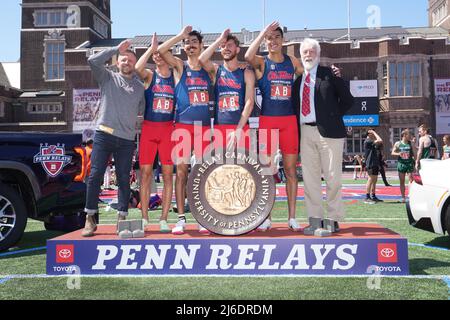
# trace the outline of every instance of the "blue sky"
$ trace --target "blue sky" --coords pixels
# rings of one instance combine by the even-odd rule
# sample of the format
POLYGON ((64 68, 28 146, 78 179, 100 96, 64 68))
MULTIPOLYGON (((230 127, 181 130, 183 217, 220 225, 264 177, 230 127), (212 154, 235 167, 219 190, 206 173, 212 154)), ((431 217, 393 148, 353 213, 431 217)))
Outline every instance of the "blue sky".
MULTIPOLYGON (((161 1, 147 0, 112 0, 113 38, 132 37, 136 35, 148 35, 154 32, 168 34, 173 34, 178 32, 180 28, 180 12, 179 8, 180 0, 165 0, 161 1)), ((204 32, 219 32, 228 27, 235 31, 240 31, 242 27, 251 30, 260 30, 263 22, 262 0, 233 0, 221 1, 199 0, 184 0, 184 24, 190 24, 204 32)), ((277 20, 289 29, 302 29, 306 27, 312 29, 347 28, 347 0, 266 0, 266 23, 277 20)), ((352 18, 351 27, 366 27, 369 16, 367 10, 370 5, 377 5, 380 9, 381 26, 393 26, 416 27, 427 26, 428 22, 427 11, 427 0, 351 0, 352 18)), ((2 0, 0 15, 0 38, 2 45, 0 52, 0 61, 18 61, 20 53, 20 0, 2 0)))

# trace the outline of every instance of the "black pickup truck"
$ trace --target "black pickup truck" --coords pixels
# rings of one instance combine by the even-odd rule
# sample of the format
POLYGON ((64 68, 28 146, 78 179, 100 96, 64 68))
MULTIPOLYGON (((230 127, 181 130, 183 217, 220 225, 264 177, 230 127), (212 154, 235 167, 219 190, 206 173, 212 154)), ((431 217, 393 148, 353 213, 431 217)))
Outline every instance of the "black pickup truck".
POLYGON ((85 203, 86 186, 84 182, 86 173, 87 160, 81 134, 49 133, 34 133, 0 132, 0 251, 6 250, 18 242, 24 233, 28 218, 43 221, 47 229, 67 231, 75 230, 83 225, 85 218, 82 213, 85 203))

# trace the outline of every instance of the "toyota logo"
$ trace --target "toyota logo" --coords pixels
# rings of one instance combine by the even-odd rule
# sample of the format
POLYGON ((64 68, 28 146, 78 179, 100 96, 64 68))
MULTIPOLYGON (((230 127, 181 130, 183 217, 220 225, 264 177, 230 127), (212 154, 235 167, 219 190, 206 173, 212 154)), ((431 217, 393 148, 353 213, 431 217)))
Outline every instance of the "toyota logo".
POLYGON ((66 259, 68 259, 72 254, 71 250, 67 249, 63 249, 61 250, 60 250, 58 254, 61 258, 66 259))
POLYGON ((382 256, 386 258, 390 258, 394 256, 395 254, 394 250, 389 248, 386 248, 382 249, 380 253, 382 256))

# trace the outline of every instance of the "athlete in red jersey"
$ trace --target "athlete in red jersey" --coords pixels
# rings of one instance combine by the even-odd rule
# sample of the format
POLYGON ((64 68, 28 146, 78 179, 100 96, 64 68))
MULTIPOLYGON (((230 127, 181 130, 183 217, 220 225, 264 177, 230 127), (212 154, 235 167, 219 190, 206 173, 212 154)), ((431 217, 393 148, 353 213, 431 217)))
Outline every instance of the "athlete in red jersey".
MULTIPOLYGON (((245 59, 254 68, 257 81, 270 81, 274 79, 268 78, 269 73, 276 70, 276 64, 290 64, 291 68, 290 79, 281 79, 283 74, 288 72, 284 70, 278 73, 280 86, 272 84, 270 95, 276 99, 283 102, 283 113, 279 116, 272 116, 277 113, 270 112, 274 101, 263 101, 264 108, 260 122, 260 132, 268 131, 267 142, 267 150, 261 150, 261 155, 265 154, 269 157, 268 161, 276 173, 274 158, 276 151, 271 144, 271 134, 277 129, 279 130, 280 148, 282 153, 285 172, 287 180, 286 187, 288 199, 289 223, 288 221, 289 228, 295 231, 300 231, 300 227, 296 219, 296 201, 298 182, 296 171, 296 165, 298 158, 298 126, 292 102, 290 90, 295 76, 302 75, 304 70, 299 60, 294 57, 283 54, 283 48, 284 36, 278 22, 271 22, 259 35, 251 45, 245 55, 245 59), (259 56, 257 53, 264 39, 267 46, 269 53, 268 57, 259 56), (270 60, 273 70, 266 70, 267 62, 270 60), (271 115, 264 116, 265 112, 271 115), (287 81, 283 86, 283 80, 287 81)), ((260 231, 265 231, 271 228, 270 217, 257 229, 260 231)))
POLYGON ((240 51, 239 40, 234 36, 230 34, 230 30, 226 29, 216 41, 211 45, 200 55, 199 60, 203 67, 211 76, 215 81, 216 91, 215 136, 215 147, 233 147, 237 142, 238 148, 249 148, 249 143, 244 141, 249 137, 247 122, 254 106, 255 77, 254 72, 238 61, 237 57, 240 51), (219 47, 224 63, 222 66, 211 62, 211 57, 219 47), (236 108, 227 108, 223 105, 236 106, 236 108), (242 77, 242 72, 244 75, 243 80, 242 77))
POLYGON ((171 158, 171 154, 173 147, 173 143, 171 137, 173 131, 174 109, 174 85, 173 74, 168 65, 161 57, 157 51, 158 47, 158 43, 156 34, 153 35, 151 47, 145 53, 138 61, 136 65, 136 69, 141 78, 144 82, 146 93, 146 107, 139 150, 139 162, 141 173, 141 186, 140 191, 142 218, 145 224, 148 224, 148 213, 150 193, 150 184, 153 178, 153 165, 157 151, 161 162, 163 179, 164 183, 162 201, 162 214, 160 220, 160 232, 171 232, 167 223, 168 215, 171 203, 173 190, 173 162, 171 158), (146 68, 146 65, 151 56, 156 65, 155 71, 146 68))
MULTIPOLYGON (((158 51, 162 56, 174 70, 175 83, 176 89, 176 100, 177 108, 175 118, 175 132, 182 132, 190 136, 183 135, 181 143, 187 141, 191 142, 186 147, 183 143, 182 149, 185 151, 179 159, 174 159, 177 166, 175 189, 179 220, 172 233, 178 235, 183 234, 186 221, 184 209, 186 194, 186 186, 188 178, 188 170, 192 148, 197 158, 201 156, 206 146, 210 144, 210 126, 206 123, 209 119, 209 110, 207 106, 209 99, 207 89, 213 81, 199 63, 199 57, 203 48, 203 36, 198 32, 193 30, 192 26, 187 26, 177 35, 158 47, 158 51), (186 62, 172 55, 171 51, 172 47, 183 40, 184 50, 188 58, 186 62), (201 125, 195 125, 198 121, 201 125)), ((205 234, 210 233, 204 228, 199 225, 199 232, 205 234)))

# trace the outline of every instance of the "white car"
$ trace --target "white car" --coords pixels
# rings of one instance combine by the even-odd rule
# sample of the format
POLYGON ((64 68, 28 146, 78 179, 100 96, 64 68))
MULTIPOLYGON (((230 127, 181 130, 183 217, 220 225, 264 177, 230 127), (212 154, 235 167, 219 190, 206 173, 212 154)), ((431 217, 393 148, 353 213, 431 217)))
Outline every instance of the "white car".
POLYGON ((421 160, 421 168, 419 174, 413 175, 414 181, 411 185, 409 191, 409 200, 407 203, 407 208, 408 218, 411 225, 417 228, 443 235, 446 231, 450 235, 450 159, 442 161, 425 159, 427 160, 421 160))

